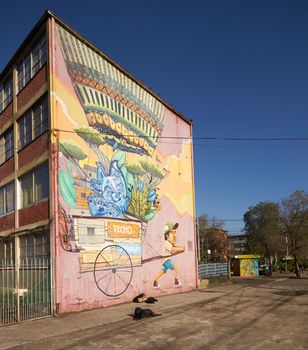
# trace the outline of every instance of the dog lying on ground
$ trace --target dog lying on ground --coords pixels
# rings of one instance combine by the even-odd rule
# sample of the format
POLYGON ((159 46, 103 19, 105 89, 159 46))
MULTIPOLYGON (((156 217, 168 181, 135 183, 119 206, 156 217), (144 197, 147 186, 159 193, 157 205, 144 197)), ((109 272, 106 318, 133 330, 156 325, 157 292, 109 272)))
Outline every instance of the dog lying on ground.
POLYGON ((139 303, 146 302, 144 301, 148 298, 146 298, 144 293, 143 293, 139 295, 134 298, 133 301, 135 303, 139 303))
POLYGON ((147 298, 146 299, 145 294, 143 294, 143 293, 139 295, 134 298, 133 301, 135 303, 140 303, 144 302, 149 304, 153 304, 158 301, 158 300, 153 297, 149 297, 147 298))
POLYGON ((155 298, 153 297, 149 297, 144 301, 149 304, 155 304, 153 303, 157 302, 159 301, 155 298))
POLYGON ((138 306, 135 310, 133 317, 134 320, 139 320, 145 318, 152 317, 161 316, 160 314, 156 314, 150 309, 143 309, 139 307, 138 306))

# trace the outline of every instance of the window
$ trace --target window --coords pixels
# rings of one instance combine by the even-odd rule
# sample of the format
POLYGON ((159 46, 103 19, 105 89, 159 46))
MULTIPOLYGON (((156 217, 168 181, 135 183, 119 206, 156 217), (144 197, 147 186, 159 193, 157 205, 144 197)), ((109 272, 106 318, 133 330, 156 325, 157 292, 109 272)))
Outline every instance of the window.
POLYGON ((20 243, 20 257, 21 259, 26 258, 38 258, 49 257, 50 255, 50 245, 49 232, 47 231, 43 231, 45 232, 39 233, 22 235, 19 239, 20 243))
POLYGON ((95 228, 93 227, 87 227, 87 235, 91 236, 95 235, 95 228))
POLYGON ((18 74, 17 78, 18 92, 20 92, 24 87, 34 76, 46 62, 47 55, 46 46, 46 39, 44 35, 37 43, 31 51, 24 58, 20 63, 17 68, 17 74, 18 74))
POLYGON ((23 148, 26 145, 32 141, 32 113, 33 112, 29 111, 22 117, 21 117, 18 123, 19 137, 19 149, 23 148))
POLYGON ((38 167, 31 172, 25 175, 20 178, 20 182, 22 198, 21 207, 25 207, 41 200, 48 197, 49 193, 49 184, 48 167, 48 163, 44 163, 44 164, 38 167))
POLYGON ((12 157, 13 157, 14 153, 14 135, 13 128, 9 128, 0 138, 0 164, 12 157))
POLYGON ((15 242, 14 238, 9 238, 11 239, 2 239, 0 242, 0 266, 2 266, 3 267, 8 265, 6 264, 13 264, 9 262, 15 259, 15 242))
POLYGON ((33 126, 34 138, 40 135, 45 131, 47 130, 48 126, 48 108, 47 97, 46 97, 38 104, 37 104, 33 110, 33 126))
POLYGON ((15 189, 14 182, 12 182, 2 187, 0 187, 0 215, 3 215, 11 212, 15 210, 15 189))
POLYGON ((10 104, 13 98, 13 80, 11 75, 0 87, 0 113, 10 104))
POLYGON ((32 51, 32 74, 35 75, 40 69, 46 61, 46 53, 47 55, 46 48, 46 39, 44 35, 39 41, 32 51))
POLYGON ((38 136, 45 132, 48 128, 48 106, 47 97, 45 96, 36 104, 21 117, 18 122, 19 138, 19 149, 21 149, 29 143, 38 136))

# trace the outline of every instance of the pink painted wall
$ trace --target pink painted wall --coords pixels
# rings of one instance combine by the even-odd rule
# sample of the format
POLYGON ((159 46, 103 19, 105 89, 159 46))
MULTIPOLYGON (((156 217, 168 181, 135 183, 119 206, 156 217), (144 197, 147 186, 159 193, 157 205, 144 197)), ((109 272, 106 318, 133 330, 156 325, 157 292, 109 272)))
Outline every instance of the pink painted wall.
MULTIPOLYGON (((54 127, 60 130, 53 141, 59 151, 58 164, 54 168, 58 183, 56 196, 58 203, 56 215, 58 222, 55 234, 55 272, 56 301, 60 313, 77 311, 130 301, 140 293, 155 296, 185 292, 196 288, 195 219, 191 133, 191 124, 174 113, 132 80, 117 69, 112 68, 108 61, 56 24, 52 29, 52 51, 55 62, 53 73, 53 88, 51 92, 54 127), (105 292, 108 282, 96 275, 94 261, 101 249, 110 245, 119 245, 127 249, 132 260, 132 278, 127 287, 119 296, 109 296, 98 288, 99 283, 105 292), (120 130, 132 130, 138 138, 151 139, 151 127, 161 132, 152 149, 131 143, 120 133, 111 137, 112 129, 101 131, 103 114, 110 120, 120 124, 120 109, 106 109, 96 97, 82 98, 80 94, 95 94, 95 92, 120 104, 135 115, 131 122, 123 120, 121 125, 126 126, 120 130), (159 288, 153 286, 154 278, 162 269, 162 248, 165 241, 164 237, 165 225, 170 222, 178 224, 175 246, 184 247, 184 252, 170 257, 178 269, 178 279, 181 285, 175 285, 174 273, 169 269, 159 280, 159 288), (96 152, 75 131, 82 126, 105 140, 96 152), (148 172, 136 176, 133 165, 144 166, 145 160, 162 176, 155 178, 156 199, 152 199, 153 185, 148 172), (128 232, 134 225, 140 229, 135 235, 110 233, 110 229, 118 224, 128 232), (87 83, 83 69, 86 64, 91 70, 91 77, 98 85, 87 83), (148 209, 141 215, 133 205, 135 198, 148 209), (91 124, 91 107, 95 108, 97 118, 95 123, 91 124), (103 174, 99 174, 98 162, 102 164, 103 174), (103 209, 110 206, 115 209, 112 213, 103 209), (111 197, 104 194, 113 186, 111 197), (121 198, 120 202, 111 202, 114 197, 121 198), (104 165, 103 158, 108 160, 104 165)), ((100 260, 101 274, 108 270, 109 264, 123 264, 125 270, 127 265, 122 250, 110 250, 100 260)), ((120 280, 114 284, 119 290, 115 294, 125 288, 120 280)))

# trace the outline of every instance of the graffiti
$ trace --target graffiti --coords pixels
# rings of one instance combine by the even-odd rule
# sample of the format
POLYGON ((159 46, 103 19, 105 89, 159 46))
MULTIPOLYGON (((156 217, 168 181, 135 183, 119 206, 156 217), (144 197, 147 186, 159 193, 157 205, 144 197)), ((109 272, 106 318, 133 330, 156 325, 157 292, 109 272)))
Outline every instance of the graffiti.
POLYGON ((94 276, 95 282, 99 290, 106 295, 110 297, 115 297, 119 296, 125 292, 129 286, 132 279, 133 273, 133 269, 132 260, 130 256, 126 250, 122 246, 114 244, 116 245, 109 245, 103 248, 99 253, 96 258, 94 266, 94 276))
MULTIPOLYGON (((174 275, 174 286, 179 286, 178 268, 172 259, 173 255, 183 253, 185 248, 175 246, 178 225, 167 224, 164 232, 165 238, 161 255, 159 255, 162 244, 156 230, 168 216, 163 210, 168 210, 179 221, 184 217, 190 220, 193 228, 192 174, 188 170, 179 177, 181 169, 191 169, 191 144, 186 142, 170 147, 161 141, 162 131, 167 135, 174 135, 183 130, 183 135, 189 134, 190 125, 179 118, 140 84, 119 69, 96 50, 56 23, 54 34, 55 52, 57 59, 55 67, 55 89, 52 96, 63 103, 54 103, 56 116, 54 126, 58 131, 55 137, 58 147, 58 164, 59 232, 58 241, 64 250, 59 255, 59 275, 64 271, 73 274, 76 268, 72 263, 78 264, 79 276, 75 289, 68 292, 68 301, 75 294, 87 299, 89 287, 95 287, 92 294, 101 302, 101 297, 118 297, 130 289, 136 290, 138 281, 144 281, 143 287, 151 288, 155 272, 151 271, 152 261, 162 262, 162 267, 155 279, 155 285, 163 275, 174 275), (177 124, 176 129, 169 123, 165 125, 167 113, 177 124), (154 247, 152 253, 146 247, 149 241, 154 247), (78 252, 78 254, 68 256, 67 252, 78 252), (92 280, 82 277, 93 275, 92 280), (68 257, 71 264, 65 264, 68 257)), ((185 262, 189 271, 194 271, 194 260, 185 262)), ((194 229, 185 231, 185 237, 191 233, 194 229)), ((181 270, 184 261, 178 261, 181 270)))
POLYGON ((121 150, 142 155, 152 155, 155 149, 164 125, 166 110, 162 104, 147 92, 95 52, 59 26, 56 26, 68 72, 72 80, 77 95, 83 108, 89 125, 99 131, 103 136, 105 142, 115 150, 121 150))
POLYGON ((72 167, 70 163, 67 164, 68 171, 60 170, 58 175, 59 181, 59 186, 61 195, 64 200, 68 205, 71 209, 76 207, 76 191, 74 187, 74 177, 70 174, 72 174, 72 167))
POLYGON ((241 259, 240 262, 240 276, 246 277, 257 276, 259 275, 258 270, 258 260, 256 259, 241 259))
POLYGON ((159 287, 158 280, 165 274, 170 270, 174 271, 175 282, 174 282, 176 286, 179 286, 180 284, 178 277, 178 271, 177 267, 173 262, 171 258, 172 255, 184 252, 184 247, 175 246, 176 242, 176 230, 178 227, 178 223, 174 224, 172 223, 168 223, 165 225, 165 229, 164 236, 165 240, 162 251, 162 255, 163 259, 162 264, 162 268, 155 278, 153 284, 154 287, 159 287))
POLYGON ((125 181, 121 172, 118 167, 118 163, 116 160, 111 162, 109 174, 106 174, 103 167, 100 163, 97 163, 97 178, 91 181, 91 189, 97 194, 92 194, 88 197, 89 209, 91 215, 96 216, 116 217, 121 218, 128 207, 128 201, 125 181))
POLYGON ((75 239, 74 234, 72 229, 73 223, 73 222, 72 218, 68 218, 63 208, 59 208, 58 219, 59 234, 58 238, 60 239, 60 243, 63 249, 68 252, 75 252, 73 253, 79 252, 79 248, 75 245, 75 239))

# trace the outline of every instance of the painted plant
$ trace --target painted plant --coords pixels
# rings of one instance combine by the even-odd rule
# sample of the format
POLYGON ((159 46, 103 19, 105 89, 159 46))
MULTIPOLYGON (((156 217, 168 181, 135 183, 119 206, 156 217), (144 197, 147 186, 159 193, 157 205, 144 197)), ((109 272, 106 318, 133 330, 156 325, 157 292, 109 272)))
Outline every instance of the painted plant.
MULTIPOLYGON (((166 110, 164 106, 157 100, 95 52, 59 26, 57 30, 61 45, 64 60, 76 94, 84 111, 88 125, 83 125, 73 130, 97 157, 95 179, 86 179, 82 174, 83 161, 79 173, 82 180, 89 183, 91 194, 87 197, 89 213, 93 216, 101 216, 122 218, 128 215, 143 221, 152 220, 159 208, 158 201, 158 185, 164 176, 163 172, 152 158, 160 135, 164 126, 166 110), (136 156, 127 158, 128 154, 136 156)), ((76 156, 77 150, 66 144, 60 149, 65 157, 84 160, 84 154, 76 156)), ((59 180, 66 189, 73 186, 70 172, 62 170, 59 180)), ((72 197, 69 206, 73 205, 72 197)))

